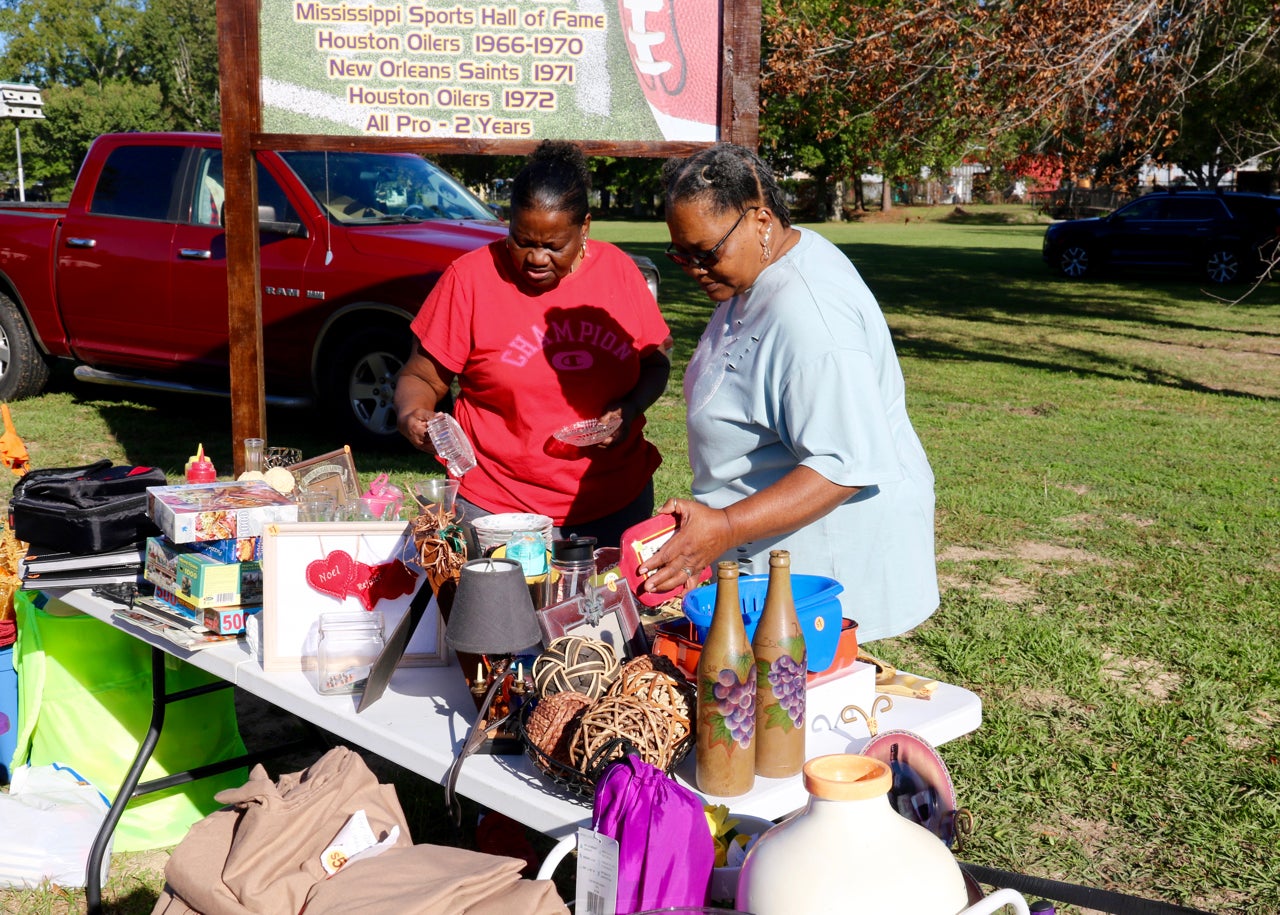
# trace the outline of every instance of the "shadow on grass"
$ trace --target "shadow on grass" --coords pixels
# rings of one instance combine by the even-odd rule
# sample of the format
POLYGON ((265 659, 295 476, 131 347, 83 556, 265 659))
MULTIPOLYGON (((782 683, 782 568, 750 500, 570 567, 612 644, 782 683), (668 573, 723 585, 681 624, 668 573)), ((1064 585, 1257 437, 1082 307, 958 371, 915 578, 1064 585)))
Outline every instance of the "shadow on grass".
MULTIPOLYGON (((1111 379, 1123 379, 1203 393, 1275 400, 1273 395, 1208 383, 1156 359, 1145 359, 1140 347, 1150 346, 1153 355, 1183 334, 1220 334, 1225 339, 1275 337, 1256 320, 1280 302, 1277 283, 1265 285, 1234 307, 1212 302, 1196 279, 1162 275, 1130 276, 1111 281, 1072 282, 1054 276, 1039 257, 1040 225, 1009 224, 1007 213, 972 213, 956 218, 966 240, 990 240, 990 244, 948 246, 931 244, 934 238, 950 239, 950 226, 940 235, 915 235, 915 226, 885 228, 919 240, 911 243, 841 242, 837 245, 854 262, 877 297, 895 333, 899 356, 998 364, 1111 379), (972 328, 962 340, 932 319, 960 322, 972 328), (930 321, 930 330, 903 330, 899 317, 930 321), (1052 335, 1099 342, 1099 346, 1055 344, 1052 335), (1109 348, 1108 339, 1132 345, 1109 348)), ((97 407, 133 461, 156 464, 176 476, 201 441, 222 474, 232 467, 230 406, 227 400, 104 387, 77 382, 60 370, 51 385, 97 407), (155 435, 157 419, 166 426, 163 438, 155 435)), ((675 342, 672 394, 714 307, 691 280, 664 255, 664 240, 626 243, 626 250, 652 258, 662 277, 661 305, 675 342)), ((311 457, 343 446, 318 411, 268 408, 268 445, 290 445, 311 457)), ((432 459, 397 441, 387 448, 356 450, 357 465, 398 474, 440 475, 441 469, 432 459)), ((861 228, 833 229, 835 237, 861 228)))

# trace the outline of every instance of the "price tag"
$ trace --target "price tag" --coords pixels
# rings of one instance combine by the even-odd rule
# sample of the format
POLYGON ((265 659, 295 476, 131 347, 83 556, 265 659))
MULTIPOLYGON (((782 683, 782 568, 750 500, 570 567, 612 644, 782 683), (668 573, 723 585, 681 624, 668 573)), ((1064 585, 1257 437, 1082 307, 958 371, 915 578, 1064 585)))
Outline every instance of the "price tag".
POLYGON ((581 915, 615 915, 617 898, 619 847, 617 840, 584 827, 578 830, 575 911, 581 915))

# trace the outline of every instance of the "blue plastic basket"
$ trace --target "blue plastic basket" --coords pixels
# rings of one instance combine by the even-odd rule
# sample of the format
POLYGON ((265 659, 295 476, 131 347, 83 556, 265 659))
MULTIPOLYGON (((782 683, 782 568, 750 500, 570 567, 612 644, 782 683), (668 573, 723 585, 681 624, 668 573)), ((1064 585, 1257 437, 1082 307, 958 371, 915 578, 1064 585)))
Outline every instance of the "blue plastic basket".
POLYGON ((9 767, 16 748, 18 724, 18 683, 13 661, 13 645, 0 648, 0 783, 9 783, 11 774, 9 767))
MULTIPOLYGON (((813 575, 793 574, 791 578, 792 592, 797 614, 805 636, 809 671, 816 673, 826 670, 834 661, 842 626, 842 614, 838 597, 844 587, 834 579, 813 575)), ((743 620, 748 639, 752 637, 762 612, 767 592, 768 574, 739 576, 738 587, 743 620)), ((685 616, 692 622, 699 643, 705 640, 714 609, 717 590, 713 584, 691 590, 683 596, 682 606, 685 616)))

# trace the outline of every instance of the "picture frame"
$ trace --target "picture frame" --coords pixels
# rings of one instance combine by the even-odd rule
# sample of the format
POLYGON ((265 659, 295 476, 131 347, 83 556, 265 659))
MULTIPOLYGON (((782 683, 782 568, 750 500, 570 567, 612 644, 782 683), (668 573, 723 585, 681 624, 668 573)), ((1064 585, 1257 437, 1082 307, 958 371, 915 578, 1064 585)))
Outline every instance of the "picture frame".
POLYGON ((588 585, 587 592, 537 611, 538 622, 544 636, 544 647, 558 637, 572 635, 600 640, 611 645, 620 660, 638 656, 648 652, 648 640, 640 619, 634 596, 624 581, 611 581, 599 587, 588 585))
POLYGON ((353 456, 349 444, 339 449, 291 464, 286 467, 293 475, 298 489, 312 491, 318 490, 328 492, 333 496, 335 505, 346 506, 360 497, 359 480, 353 456))
MULTIPOLYGON (((426 582, 425 572, 418 566, 410 525, 406 522, 329 522, 321 523, 273 523, 263 529, 262 665, 265 671, 315 670, 319 620, 325 611, 375 609, 383 614, 386 629, 384 639, 391 635, 426 582)), ((442 666, 448 663, 443 621, 438 604, 432 599, 405 645, 400 663, 405 666, 442 666)))

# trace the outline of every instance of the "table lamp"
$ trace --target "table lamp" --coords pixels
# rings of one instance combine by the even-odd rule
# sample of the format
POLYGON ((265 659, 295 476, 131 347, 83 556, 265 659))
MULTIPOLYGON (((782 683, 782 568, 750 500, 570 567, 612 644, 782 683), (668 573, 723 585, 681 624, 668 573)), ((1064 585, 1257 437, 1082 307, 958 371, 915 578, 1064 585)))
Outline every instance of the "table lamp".
POLYGON ((540 644, 541 636, 532 599, 521 565, 515 560, 491 557, 468 561, 461 566, 456 593, 445 631, 445 642, 457 652, 465 675, 476 664, 476 679, 469 684, 478 709, 476 721, 444 778, 445 802, 456 826, 460 823, 460 809, 454 795, 454 786, 463 760, 487 742, 493 743, 490 752, 520 753, 519 736, 508 728, 505 733, 500 728, 514 711, 509 671, 512 655, 540 644))
POLYGON ((457 589, 446 627, 445 638, 448 645, 458 652, 490 656, 511 655, 539 644, 542 638, 529 589, 521 565, 515 560, 500 558, 483 558, 465 562, 461 568, 457 589))

